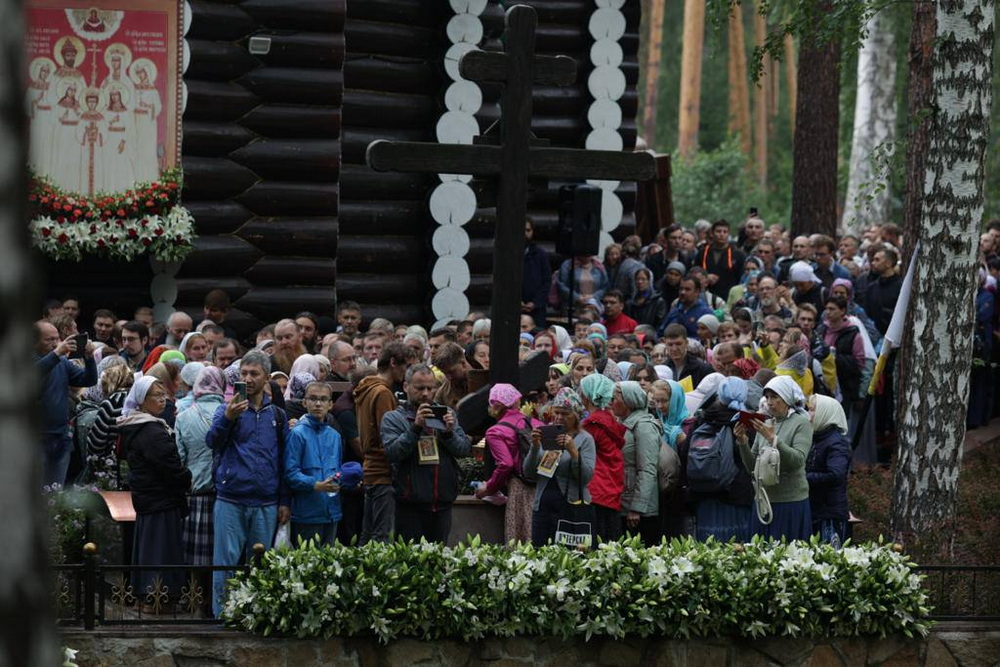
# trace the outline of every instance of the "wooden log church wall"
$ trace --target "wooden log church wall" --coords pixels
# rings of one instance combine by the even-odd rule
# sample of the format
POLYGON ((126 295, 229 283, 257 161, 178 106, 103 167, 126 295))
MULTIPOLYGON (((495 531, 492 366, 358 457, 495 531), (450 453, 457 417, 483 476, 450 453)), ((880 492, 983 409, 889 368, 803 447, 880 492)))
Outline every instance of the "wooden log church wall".
MULTIPOLYGON (((219 286, 229 293, 245 329, 306 309, 331 315, 338 299, 361 302, 367 319, 379 315, 398 322, 431 323, 432 228, 427 199, 437 179, 420 175, 372 172, 364 163, 364 150, 373 139, 433 141, 448 81, 442 60, 450 43, 444 29, 453 12, 446 0, 190 0, 192 22, 187 37, 192 59, 184 78, 188 93, 183 130, 184 203, 194 215, 199 236, 196 248, 176 274, 177 308, 198 313, 205 293, 219 286), (249 37, 269 37, 270 52, 252 56, 247 49, 249 37)), ((532 0, 539 15, 536 50, 542 54, 567 54, 579 62, 578 83, 567 87, 535 87, 533 132, 557 146, 584 147, 588 132, 590 50, 594 40, 587 27, 600 2, 593 0, 532 0)), ((112 304, 126 317, 135 306, 149 304, 150 268, 145 260, 126 265, 88 259, 83 265, 48 262, 49 294, 79 293, 87 309, 112 304)), ((467 260, 472 278, 467 294, 474 309, 489 307, 494 209, 483 206, 465 227, 471 239, 467 260)), ((620 9, 627 23, 621 40, 626 90, 618 101, 624 119, 619 130, 627 150, 634 146, 640 0, 626 0, 620 9)), ((558 182, 536 184, 529 207, 541 243, 552 251, 557 221, 558 182)), ((484 30, 482 49, 500 50, 504 5, 492 0, 481 14, 484 30)), ((624 184, 617 191, 626 212, 613 235, 618 240, 634 230, 635 184, 624 184)), ((483 104, 476 117, 483 132, 499 115, 499 87, 483 86, 483 104)))

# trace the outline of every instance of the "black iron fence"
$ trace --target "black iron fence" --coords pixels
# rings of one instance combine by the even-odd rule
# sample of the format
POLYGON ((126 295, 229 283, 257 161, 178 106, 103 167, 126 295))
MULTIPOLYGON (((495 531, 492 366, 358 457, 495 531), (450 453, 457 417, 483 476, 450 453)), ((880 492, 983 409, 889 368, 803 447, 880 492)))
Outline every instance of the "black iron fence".
POLYGON ((916 567, 916 573, 924 576, 923 584, 928 593, 933 619, 941 621, 969 620, 984 621, 1000 621, 1000 566, 972 566, 927 565, 916 567))
MULTIPOLYGON (((264 551, 262 543, 254 545, 254 555, 248 563, 232 566, 203 566, 173 565, 143 566, 100 563, 96 546, 89 544, 84 547, 83 563, 53 567, 56 580, 55 605, 59 624, 91 630, 98 626, 219 624, 211 613, 212 591, 212 575, 216 572, 248 571, 257 564, 264 551)), ((915 568, 916 573, 922 576, 932 610, 931 618, 940 621, 1000 621, 1000 566, 972 566, 926 565, 915 568)))
POLYGON ((155 565, 144 566, 100 563, 97 547, 90 542, 84 547, 82 564, 53 566, 56 587, 54 603, 58 625, 81 627, 89 631, 98 626, 219 624, 212 614, 212 576, 217 572, 248 571, 257 564, 265 549, 263 544, 254 545, 252 558, 245 564, 229 566, 155 565))

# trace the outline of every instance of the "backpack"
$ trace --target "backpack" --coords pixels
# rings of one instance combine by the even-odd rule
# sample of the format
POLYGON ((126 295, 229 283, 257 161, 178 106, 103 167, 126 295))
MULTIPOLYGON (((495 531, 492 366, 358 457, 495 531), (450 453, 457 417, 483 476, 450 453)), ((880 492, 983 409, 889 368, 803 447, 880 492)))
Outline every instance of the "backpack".
POLYGON ((681 461, 679 455, 674 449, 665 439, 661 438, 657 466, 657 478, 659 491, 662 493, 669 493, 679 484, 681 461))
POLYGON ((712 493, 725 492, 736 478, 738 471, 733 452, 733 437, 731 428, 727 426, 720 426, 710 423, 706 423, 697 427, 689 438, 688 460, 686 468, 689 490, 699 493, 712 493))
MULTIPOLYGON (((505 426, 515 433, 518 449, 518 458, 515 464, 515 473, 519 478, 523 479, 523 463, 533 443, 532 436, 532 427, 529 419, 525 416, 523 424, 520 428, 508 422, 498 421, 496 425, 505 426)), ((495 460, 488 446, 487 445, 484 457, 484 481, 488 480, 492 475, 496 466, 495 460)))
POLYGON ((100 405, 89 400, 82 400, 77 406, 72 422, 73 432, 74 457, 78 457, 81 468, 79 475, 75 478, 79 481, 85 481, 89 474, 89 467, 87 463, 89 434, 98 416, 100 405))

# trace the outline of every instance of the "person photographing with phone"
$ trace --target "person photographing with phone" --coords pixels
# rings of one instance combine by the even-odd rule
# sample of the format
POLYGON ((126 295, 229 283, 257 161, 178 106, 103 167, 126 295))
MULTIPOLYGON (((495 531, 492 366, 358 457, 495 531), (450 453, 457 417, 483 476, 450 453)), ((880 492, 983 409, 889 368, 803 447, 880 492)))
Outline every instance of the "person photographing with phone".
POLYGON ((546 444, 542 428, 533 430, 533 444, 523 463, 525 480, 536 482, 532 523, 532 545, 541 546, 556 539, 560 521, 578 526, 589 526, 592 538, 594 512, 588 487, 593 476, 596 459, 596 446, 592 436, 581 429, 584 407, 576 391, 570 388, 562 388, 552 401, 550 413, 552 426, 562 426, 564 431, 554 436, 550 444, 546 444))
MULTIPOLYGON (((206 445, 215 452, 214 477, 217 498, 214 508, 214 531, 213 564, 218 565, 231 565, 250 558, 253 545, 258 542, 268 546, 273 543, 277 525, 286 523, 290 517, 290 498, 283 480, 283 464, 288 432, 287 419, 284 411, 274 405, 264 391, 271 369, 269 356, 254 349, 243 356, 239 369, 241 381, 234 383, 235 391, 230 401, 219 406, 206 436, 206 445)), ((230 572, 218 571, 213 574, 213 611, 218 617, 230 572)))
POLYGON ((42 433, 43 485, 65 484, 73 443, 68 423, 69 407, 69 387, 90 387, 98 383, 97 365, 93 356, 93 344, 89 342, 81 349, 76 338, 71 336, 62 341, 56 327, 48 321, 36 321, 35 364, 41 378, 42 433), (69 357, 75 354, 82 354, 84 361, 83 368, 72 362, 69 357))
POLYGON ((451 527, 453 502, 458 497, 460 476, 457 458, 470 455, 471 442, 458 423, 454 410, 446 406, 431 402, 438 385, 431 368, 423 363, 410 366, 406 371, 403 388, 407 401, 383 416, 380 429, 386 455, 392 466, 392 478, 395 501, 395 534, 409 540, 418 541, 423 538, 430 542, 447 542, 451 527))

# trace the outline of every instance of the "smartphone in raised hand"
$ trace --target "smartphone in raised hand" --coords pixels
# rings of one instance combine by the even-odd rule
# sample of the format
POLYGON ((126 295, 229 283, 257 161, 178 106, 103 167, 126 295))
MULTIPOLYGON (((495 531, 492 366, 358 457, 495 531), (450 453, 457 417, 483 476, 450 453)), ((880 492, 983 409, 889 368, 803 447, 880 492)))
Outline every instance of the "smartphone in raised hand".
POLYGON ((234 392, 240 402, 248 400, 247 389, 247 384, 244 382, 234 382, 234 392))

